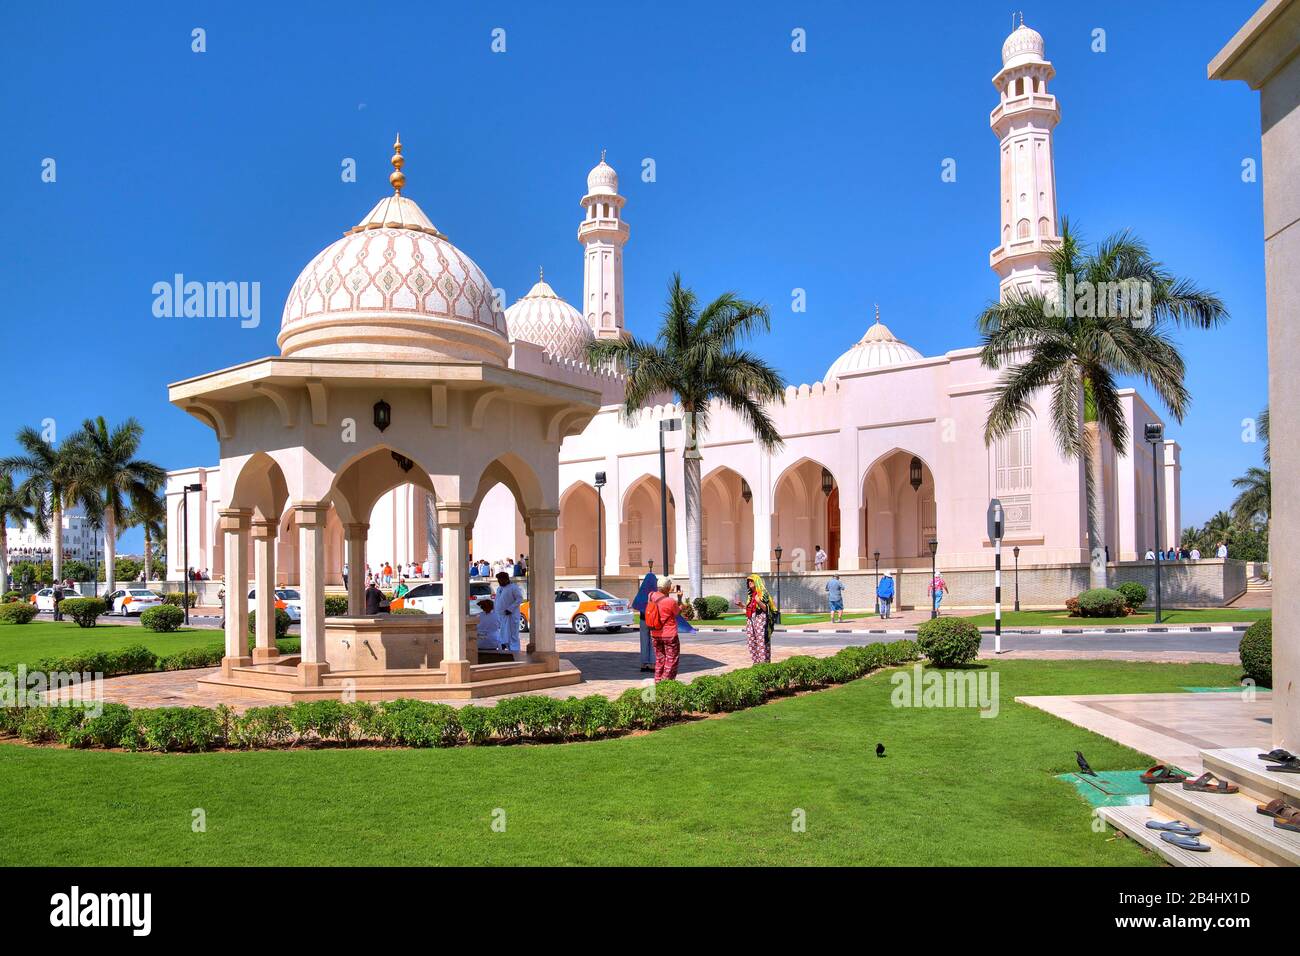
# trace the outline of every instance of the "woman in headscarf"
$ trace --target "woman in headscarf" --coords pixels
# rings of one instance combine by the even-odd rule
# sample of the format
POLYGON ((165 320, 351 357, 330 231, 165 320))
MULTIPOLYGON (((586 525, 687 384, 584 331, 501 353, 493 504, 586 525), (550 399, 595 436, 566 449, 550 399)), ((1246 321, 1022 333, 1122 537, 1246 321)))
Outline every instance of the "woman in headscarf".
POLYGON ((745 602, 736 602, 738 606, 744 607, 746 615, 745 631, 748 649, 753 663, 761 663, 770 662, 771 654, 770 641, 775 622, 775 607, 759 575, 751 573, 746 580, 747 597, 745 602))

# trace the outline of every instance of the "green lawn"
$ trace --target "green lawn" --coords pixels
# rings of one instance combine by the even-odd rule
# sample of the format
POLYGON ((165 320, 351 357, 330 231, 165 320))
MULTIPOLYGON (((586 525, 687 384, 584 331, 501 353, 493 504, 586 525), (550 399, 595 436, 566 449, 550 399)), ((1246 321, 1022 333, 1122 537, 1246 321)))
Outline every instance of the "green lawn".
POLYGON ((888 673, 714 719, 676 725, 649 734, 580 744, 470 747, 446 750, 311 749, 167 756, 0 745, 1 865, 703 864, 1156 865, 1134 842, 1094 832, 1088 806, 1053 775, 1072 770, 1076 748, 1098 769, 1146 768, 1147 757, 1012 700, 1018 694, 1173 692, 1185 686, 1227 686, 1240 676, 1237 667, 1096 661, 1001 661, 993 665, 1000 679, 1001 712, 990 720, 973 710, 892 708, 888 673), (206 814, 206 833, 191 831, 196 808, 206 814), (792 832, 792 813, 806 813, 806 832, 792 832), (490 827, 497 809, 505 811, 505 832, 490 827), (874 757, 877 740, 888 746, 885 760, 874 757))
MULTIPOLYGON (((1058 610, 1004 611, 1002 616, 1003 626, 1029 627, 1134 626, 1155 623, 1154 611, 1131 615, 1121 618, 1092 618, 1070 617, 1063 608, 1058 610)), ((1227 623, 1247 623, 1271 617, 1271 609, 1206 608, 1198 609, 1166 610, 1162 614, 1162 625, 1177 625, 1227 623)), ((981 627, 991 627, 995 624, 993 612, 968 617, 970 621, 981 627)))
POLYGON ((118 623, 99 623, 95 628, 81 628, 71 621, 56 622, 39 620, 25 625, 0 625, 0 667, 94 651, 112 651, 142 644, 161 656, 192 648, 222 645, 222 632, 214 629, 183 628, 173 633, 159 634, 138 626, 118 623))

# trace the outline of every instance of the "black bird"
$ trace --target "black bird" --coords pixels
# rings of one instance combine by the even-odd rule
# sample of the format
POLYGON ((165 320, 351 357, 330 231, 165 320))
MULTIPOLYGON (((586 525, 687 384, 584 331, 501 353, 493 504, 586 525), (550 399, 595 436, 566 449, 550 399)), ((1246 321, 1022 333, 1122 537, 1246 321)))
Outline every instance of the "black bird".
POLYGON ((883 743, 877 743, 875 752, 877 757, 880 758, 885 756, 885 747, 883 743))
POLYGON ((1081 752, 1076 750, 1075 750, 1076 760, 1081 772, 1088 775, 1096 775, 1081 752))

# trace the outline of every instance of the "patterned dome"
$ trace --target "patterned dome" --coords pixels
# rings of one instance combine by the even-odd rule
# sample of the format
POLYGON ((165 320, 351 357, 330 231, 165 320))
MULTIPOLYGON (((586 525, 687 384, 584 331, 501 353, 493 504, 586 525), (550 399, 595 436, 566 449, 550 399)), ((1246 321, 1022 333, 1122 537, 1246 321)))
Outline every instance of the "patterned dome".
POLYGON ((542 347, 551 356, 585 362, 587 345, 594 338, 591 329, 578 311, 558 296, 544 279, 540 279, 529 292, 506 310, 505 317, 512 338, 529 342, 542 347))
POLYGON ((382 199, 358 225, 318 254, 302 271, 287 296, 278 341, 283 355, 329 358, 448 359, 505 364, 509 354, 506 319, 494 303, 493 287, 479 267, 440 233, 415 202, 397 193, 382 199))
POLYGON ((1036 31, 1027 27, 1022 23, 1005 39, 1002 51, 1003 67, 1015 66, 1028 62, 1041 61, 1045 59, 1045 45, 1043 37, 1036 31))
POLYGON ((887 366, 904 364, 924 358, 920 352, 898 339, 880 320, 877 312, 876 321, 856 344, 840 356, 827 372, 824 380, 829 383, 843 375, 887 366))
POLYGON ((589 173, 587 178, 588 194, 614 195, 618 194, 618 176, 615 170, 605 162, 603 151, 601 160, 589 173))

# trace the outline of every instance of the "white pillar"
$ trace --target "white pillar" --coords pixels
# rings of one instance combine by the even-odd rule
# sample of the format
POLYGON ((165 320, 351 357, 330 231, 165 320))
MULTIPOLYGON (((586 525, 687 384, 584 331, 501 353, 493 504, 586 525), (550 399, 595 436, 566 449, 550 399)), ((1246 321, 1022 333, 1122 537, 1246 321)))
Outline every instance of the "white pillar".
MULTIPOLYGON (((473 507, 467 503, 442 502, 438 507, 438 519, 441 531, 442 553, 446 562, 446 572, 443 579, 443 656, 442 665, 448 683, 467 683, 472 679, 471 662, 469 654, 468 573, 468 528, 473 507)), ((535 554, 529 554, 530 564, 537 559, 535 554)))
POLYGON ((225 549, 225 588, 226 592, 225 655, 222 661, 223 674, 228 677, 232 668, 252 665, 252 659, 247 650, 248 602, 248 546, 251 511, 247 509, 229 509, 220 511, 220 527, 223 534, 225 549))
POLYGON ((253 656, 253 663, 262 663, 276 659, 279 653, 276 644, 276 620, 275 575, 278 518, 270 519, 257 519, 252 522, 252 536, 254 544, 254 580, 256 608, 256 638, 253 656))
POLYGON ((348 596, 348 616, 365 616, 365 556, 369 525, 365 523, 347 523, 344 528, 347 545, 347 559, 349 567, 349 576, 347 584, 348 596))
POLYGON ((838 569, 842 571, 858 570, 863 566, 861 537, 862 533, 861 484, 856 491, 841 484, 839 488, 840 531, 840 552, 838 560, 838 569))
POLYGON ((771 486, 771 467, 770 458, 765 455, 759 459, 758 480, 751 485, 753 517, 753 546, 752 569, 754 573, 769 573, 773 566, 772 550, 774 546, 772 535, 774 490, 771 486))
POLYGON ((324 534, 328 506, 318 502, 295 503, 295 517, 299 532, 299 576, 302 595, 300 680, 304 685, 315 686, 321 684, 321 676, 329 670, 325 654, 324 590, 325 582, 324 534))
POLYGON ((554 546, 559 510, 537 509, 529 511, 527 515, 531 536, 529 598, 530 602, 529 629, 530 660, 547 664, 549 670, 558 670, 559 660, 555 647, 555 607, 553 597, 555 586, 555 569, 554 546))

